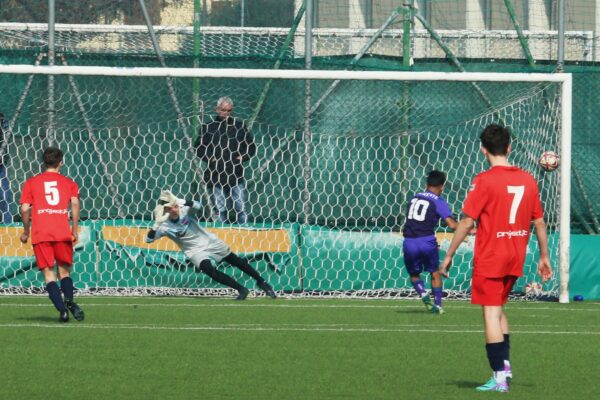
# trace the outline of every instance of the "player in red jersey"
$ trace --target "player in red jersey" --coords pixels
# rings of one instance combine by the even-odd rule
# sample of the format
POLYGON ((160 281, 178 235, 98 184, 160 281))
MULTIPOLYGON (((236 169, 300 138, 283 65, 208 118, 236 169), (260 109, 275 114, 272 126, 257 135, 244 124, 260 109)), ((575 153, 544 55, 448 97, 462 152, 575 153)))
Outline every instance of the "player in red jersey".
POLYGON ((79 189, 76 183, 58 172, 63 165, 63 152, 59 148, 49 147, 42 153, 46 171, 27 180, 23 186, 20 203, 24 230, 20 237, 21 243, 27 243, 30 235, 38 268, 43 274, 49 298, 60 313, 59 321, 67 322, 69 318, 68 309, 76 320, 80 321, 84 319, 84 313, 73 300, 73 283, 70 273, 73 260, 73 244, 78 240, 79 206, 79 189), (54 269, 55 261, 58 266, 58 276, 60 280, 60 290, 57 282, 57 278, 54 269), (72 224, 69 224, 69 205, 70 203, 72 224), (64 302, 61 294, 61 289, 64 296, 64 302))
POLYGON ((481 149, 491 168, 475 177, 463 206, 464 218, 459 222, 449 248, 439 268, 441 274, 448 278, 448 271, 457 248, 474 225, 474 221, 478 221, 474 254, 472 284, 472 303, 482 305, 487 356, 493 372, 492 378, 484 385, 477 387, 478 391, 508 391, 512 373, 509 358, 509 326, 503 307, 517 278, 523 275, 523 267, 532 220, 539 246, 538 272, 544 282, 551 278, 552 272, 548 252, 548 239, 537 184, 532 175, 508 163, 511 134, 508 128, 493 124, 486 127, 480 135, 481 149))

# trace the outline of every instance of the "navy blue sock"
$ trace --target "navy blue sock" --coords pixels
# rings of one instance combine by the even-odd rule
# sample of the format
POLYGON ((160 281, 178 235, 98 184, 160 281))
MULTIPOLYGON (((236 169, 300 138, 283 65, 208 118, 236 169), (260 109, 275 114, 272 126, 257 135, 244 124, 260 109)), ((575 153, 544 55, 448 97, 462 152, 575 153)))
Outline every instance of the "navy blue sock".
POLYGON ((73 297, 74 291, 72 278, 70 277, 66 277, 60 280, 60 286, 63 294, 66 301, 73 301, 73 297))
POLYGON ((490 366, 494 372, 503 371, 504 367, 504 352, 505 342, 489 343, 486 344, 486 350, 488 359, 490 366))
POLYGON ((510 361, 510 334, 504 334, 504 359, 510 361))
POLYGON ((61 294, 60 290, 56 281, 52 281, 46 284, 46 289, 48 293, 49 297, 51 301, 54 305, 57 310, 61 312, 65 312, 66 310, 61 294))

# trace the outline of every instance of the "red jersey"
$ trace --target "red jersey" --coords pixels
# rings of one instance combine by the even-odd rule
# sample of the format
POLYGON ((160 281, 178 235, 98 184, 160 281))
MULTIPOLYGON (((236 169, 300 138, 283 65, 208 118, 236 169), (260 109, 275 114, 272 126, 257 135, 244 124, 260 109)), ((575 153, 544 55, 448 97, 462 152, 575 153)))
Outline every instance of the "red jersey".
POLYGON ((23 187, 20 204, 31 204, 31 235, 32 245, 42 242, 65 241, 72 241, 72 235, 69 220, 69 204, 72 197, 79 197, 78 185, 72 180, 57 172, 50 172, 46 171, 27 180, 23 187))
POLYGON ((523 275, 523 268, 532 220, 543 218, 543 213, 537 183, 531 175, 517 167, 511 166, 495 166, 475 177, 463 207, 464 214, 478 221, 474 254, 474 274, 491 278, 509 275, 519 276, 523 275))

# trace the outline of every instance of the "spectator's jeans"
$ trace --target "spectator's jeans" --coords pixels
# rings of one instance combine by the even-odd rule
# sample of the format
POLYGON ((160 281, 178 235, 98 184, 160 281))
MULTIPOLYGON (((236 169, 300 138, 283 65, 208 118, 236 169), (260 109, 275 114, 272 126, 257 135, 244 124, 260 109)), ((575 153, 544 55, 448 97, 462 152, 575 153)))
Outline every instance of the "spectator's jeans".
POLYGON ((12 215, 9 211, 9 206, 12 202, 12 194, 10 190, 9 180, 7 176, 5 167, 1 164, 0 167, 0 222, 5 223, 12 223, 13 221, 12 215))
POLYGON ((218 217, 221 222, 228 222, 227 201, 230 197, 233 202, 237 217, 237 223, 243 224, 247 222, 248 217, 245 211, 245 193, 243 184, 239 184, 235 186, 223 188, 218 186, 213 187, 213 193, 216 207, 218 211, 218 217))

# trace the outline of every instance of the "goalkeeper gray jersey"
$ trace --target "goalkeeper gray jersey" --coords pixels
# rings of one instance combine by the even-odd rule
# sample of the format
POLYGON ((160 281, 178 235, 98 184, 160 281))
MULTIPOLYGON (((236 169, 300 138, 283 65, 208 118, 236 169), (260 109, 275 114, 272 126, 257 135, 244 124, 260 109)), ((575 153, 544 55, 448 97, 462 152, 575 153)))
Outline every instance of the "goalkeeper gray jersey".
POLYGON ((197 210, 201 207, 200 203, 195 201, 193 207, 183 206, 180 207, 180 218, 176 221, 168 220, 160 225, 156 233, 154 240, 164 236, 168 237, 177 244, 188 258, 196 260, 210 259, 219 262, 231 252, 229 246, 215 235, 202 228, 198 223, 195 214, 197 210))

